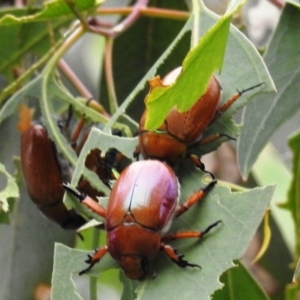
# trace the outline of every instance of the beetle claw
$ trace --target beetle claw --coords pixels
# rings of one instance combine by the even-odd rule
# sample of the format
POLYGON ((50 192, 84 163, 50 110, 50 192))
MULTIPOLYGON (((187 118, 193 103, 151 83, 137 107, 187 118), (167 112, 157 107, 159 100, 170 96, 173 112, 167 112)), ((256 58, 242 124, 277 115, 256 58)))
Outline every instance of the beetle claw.
POLYGON ((87 263, 92 263, 92 256, 91 255, 87 255, 88 257, 89 258, 84 261, 87 263))
POLYGON ((201 266, 196 264, 192 264, 188 262, 189 261, 183 259, 184 255, 182 254, 180 255, 178 255, 178 261, 175 261, 175 262, 178 266, 182 268, 189 267, 197 267, 201 269, 201 266))

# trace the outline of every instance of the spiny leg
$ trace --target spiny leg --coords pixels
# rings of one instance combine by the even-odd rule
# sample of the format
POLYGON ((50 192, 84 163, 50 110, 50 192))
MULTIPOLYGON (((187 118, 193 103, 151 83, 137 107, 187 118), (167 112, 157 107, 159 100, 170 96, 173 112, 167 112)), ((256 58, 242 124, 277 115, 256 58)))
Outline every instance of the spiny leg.
POLYGON ((215 227, 223 221, 219 220, 210 225, 203 231, 185 231, 168 234, 162 238, 162 240, 163 242, 171 240, 181 239, 190 238, 203 238, 211 229, 215 227))
POLYGON ((198 168, 203 172, 209 174, 211 176, 212 180, 215 180, 215 178, 214 174, 213 174, 205 169, 205 165, 204 164, 198 156, 194 154, 188 154, 188 156, 197 168, 198 168))
POLYGON ((237 90, 237 93, 235 94, 222 105, 218 110, 219 113, 223 113, 224 112, 243 94, 264 84, 265 83, 260 83, 248 88, 241 91, 237 90))
POLYGON ((191 206, 200 201, 206 194, 210 192, 210 190, 214 187, 217 182, 218 181, 214 179, 202 189, 198 191, 188 198, 188 200, 182 204, 178 206, 177 211, 176 209, 175 216, 177 217, 188 210, 191 206))
MULTIPOLYGON (((265 83, 260 83, 258 84, 248 88, 241 91, 237 90, 237 93, 235 94, 222 105, 218 110, 212 122, 213 122, 217 119, 237 100, 241 97, 241 95, 264 84, 265 83)), ((199 145, 201 145, 209 143, 217 139, 222 137, 226 137, 231 140, 236 140, 236 138, 232 137, 225 133, 218 133, 213 135, 212 135, 202 139, 198 142, 193 145, 193 147, 199 145)))
POLYGON ((203 238, 209 231, 223 221, 220 220, 210 225, 203 231, 191 231, 179 232, 167 235, 162 238, 161 249, 162 250, 169 256, 171 260, 179 266, 182 267, 197 267, 201 268, 200 266, 196 264, 192 264, 182 258, 185 256, 183 255, 178 254, 177 250, 171 246, 163 243, 166 241, 178 239, 191 238, 203 238))
POLYGON ((161 250, 164 251, 169 258, 180 267, 184 268, 185 267, 196 267, 201 268, 200 266, 196 264, 192 264, 187 261, 183 259, 184 255, 180 254, 177 253, 177 250, 172 247, 172 246, 161 243, 161 250))

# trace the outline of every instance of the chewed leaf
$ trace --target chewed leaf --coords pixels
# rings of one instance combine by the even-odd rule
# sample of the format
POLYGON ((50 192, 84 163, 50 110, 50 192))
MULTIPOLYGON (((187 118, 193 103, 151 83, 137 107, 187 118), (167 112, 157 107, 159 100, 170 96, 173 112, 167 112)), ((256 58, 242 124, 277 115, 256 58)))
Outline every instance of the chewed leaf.
POLYGON ((9 174, 6 170, 4 165, 2 164, 0 164, 0 173, 2 173, 6 178, 7 182, 6 187, 2 190, 0 192, 0 210, 4 210, 2 211, 7 212, 9 211, 9 205, 7 200, 10 198, 14 198, 19 197, 19 190, 14 178, 14 177, 9 174))
MULTIPOLYGON (((76 287, 72 276, 78 276, 78 274, 81 270, 85 269, 87 265, 84 261, 87 259, 87 255, 93 253, 91 252, 73 249, 68 247, 61 244, 55 244, 54 260, 54 264, 52 276, 52 299, 75 299, 80 300, 82 299, 76 291, 76 287)), ((104 271, 111 268, 116 267, 115 262, 108 255, 101 260, 101 265, 99 264, 90 272, 94 275, 100 272, 98 270, 104 271)))

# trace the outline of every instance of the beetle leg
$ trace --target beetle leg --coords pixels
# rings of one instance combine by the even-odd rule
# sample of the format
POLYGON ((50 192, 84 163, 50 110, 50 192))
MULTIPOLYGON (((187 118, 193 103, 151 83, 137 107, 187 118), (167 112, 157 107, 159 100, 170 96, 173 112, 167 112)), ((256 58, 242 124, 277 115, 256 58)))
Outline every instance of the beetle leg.
POLYGON ((85 196, 85 195, 70 187, 69 184, 67 184, 63 183, 63 185, 64 189, 68 191, 71 194, 78 199, 79 199, 79 201, 90 209, 97 214, 103 217, 104 219, 106 216, 106 209, 102 207, 99 203, 88 196, 85 196))
POLYGON ((95 254, 93 256, 89 255, 88 254, 88 258, 85 262, 89 264, 89 266, 85 269, 79 272, 79 275, 82 275, 92 269, 95 264, 100 261, 100 260, 108 251, 108 247, 106 246, 103 247, 97 250, 95 250, 95 254))
POLYGON ((175 249, 169 245, 168 245, 161 243, 161 250, 163 250, 170 259, 180 267, 184 268, 185 267, 196 267, 201 268, 200 266, 196 264, 192 264, 182 258, 185 256, 181 254, 178 254, 176 249, 175 249))
MULTIPOLYGON (((167 235, 162 238, 162 242, 163 241, 188 238, 203 238, 209 231, 223 221, 220 220, 210 225, 203 231, 202 232, 198 231, 191 231, 179 232, 167 235)), ((179 255, 175 249, 169 245, 167 245, 163 243, 161 243, 161 250, 163 250, 171 259, 174 262, 179 266, 182 267, 186 267, 188 266, 193 267, 197 267, 201 268, 200 266, 196 264, 192 264, 185 260, 183 260, 184 255, 179 255)))
POLYGON ((247 92, 260 86, 264 84, 264 82, 255 85, 249 88, 245 89, 241 91, 238 91, 238 89, 236 94, 235 94, 222 105, 218 111, 218 113, 222 113, 226 111, 240 96, 246 92, 247 92))
POLYGON ((200 169, 201 171, 210 175, 213 181, 214 179, 215 181, 215 176, 210 172, 205 169, 205 165, 204 164, 198 156, 194 154, 188 154, 188 156, 192 161, 196 167, 200 169))
POLYGON ((188 198, 188 200, 182 204, 178 206, 177 211, 176 209, 175 216, 177 217, 181 215, 181 214, 185 212, 193 205, 199 201, 214 187, 217 182, 215 179, 208 184, 202 189, 198 191, 188 198))
POLYGON ((209 231, 223 221, 220 220, 210 225, 203 231, 189 231, 179 232, 168 234, 162 238, 162 241, 166 241, 171 240, 189 238, 203 238, 209 231))

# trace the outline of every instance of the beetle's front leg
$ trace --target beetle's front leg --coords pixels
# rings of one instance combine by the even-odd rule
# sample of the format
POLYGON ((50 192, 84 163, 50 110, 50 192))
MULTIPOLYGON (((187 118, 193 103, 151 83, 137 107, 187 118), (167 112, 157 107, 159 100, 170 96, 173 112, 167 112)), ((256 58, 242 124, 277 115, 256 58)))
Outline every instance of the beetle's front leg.
POLYGON ((191 206, 198 202, 214 187, 217 182, 215 179, 208 184, 202 189, 198 191, 188 198, 188 200, 182 204, 178 206, 177 211, 176 209, 175 216, 177 217, 188 210, 191 206))
POLYGON ((79 275, 82 275, 92 269, 95 264, 100 261, 100 260, 108 251, 108 247, 106 246, 103 247, 97 250, 95 250, 95 254, 93 256, 89 255, 88 254, 88 258, 85 262, 89 264, 89 266, 85 269, 79 272, 79 275))
POLYGON ((106 217, 106 209, 101 206, 98 202, 94 200, 90 197, 83 194, 74 189, 67 184, 63 183, 63 185, 64 189, 77 198, 80 202, 86 206, 94 212, 104 218, 106 217))
POLYGON ((163 243, 161 243, 161 250, 163 250, 170 259, 179 266, 183 268, 186 267, 196 267, 201 268, 200 266, 196 264, 192 264, 187 261, 183 259, 184 255, 180 254, 177 253, 177 250, 170 246, 163 243))

